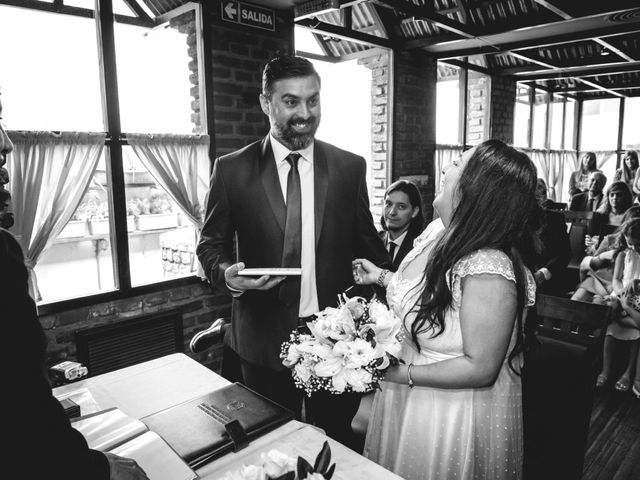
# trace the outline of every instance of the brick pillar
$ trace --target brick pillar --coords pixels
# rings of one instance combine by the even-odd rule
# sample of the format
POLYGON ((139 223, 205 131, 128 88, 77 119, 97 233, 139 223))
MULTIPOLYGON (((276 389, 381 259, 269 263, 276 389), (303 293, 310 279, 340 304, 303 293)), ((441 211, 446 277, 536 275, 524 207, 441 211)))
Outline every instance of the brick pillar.
POLYGON ((358 60, 359 64, 365 66, 371 70, 371 126, 372 132, 371 161, 368 167, 370 180, 368 186, 372 214, 376 222, 380 217, 384 200, 384 193, 387 187, 391 162, 389 144, 390 138, 389 117, 391 109, 389 104, 390 74, 390 53, 381 53, 358 60))
POLYGON ((511 145, 514 140, 514 119, 516 95, 516 84, 515 80, 503 77, 492 77, 491 82, 490 109, 491 107, 490 122, 490 138, 502 140, 504 142, 511 145))
POLYGON ((467 135, 466 143, 470 145, 476 145, 489 138, 490 134, 489 129, 490 118, 489 93, 491 86, 490 76, 469 70, 468 75, 468 84, 467 135))
POLYGON ((435 59, 422 52, 402 52, 394 54, 395 66, 393 74, 394 90, 394 100, 393 125, 394 137, 392 180, 402 177, 409 177, 417 183, 423 198, 423 208, 427 221, 433 217, 432 205, 435 189, 434 178, 436 127, 436 99, 437 63, 435 59))

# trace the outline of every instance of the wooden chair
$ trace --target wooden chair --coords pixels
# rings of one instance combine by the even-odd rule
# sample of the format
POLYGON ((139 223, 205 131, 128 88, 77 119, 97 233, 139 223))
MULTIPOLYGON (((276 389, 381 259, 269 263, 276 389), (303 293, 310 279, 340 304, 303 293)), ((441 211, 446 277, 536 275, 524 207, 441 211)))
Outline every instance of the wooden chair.
POLYGON ((575 301, 569 299, 538 294, 535 309, 527 320, 528 327, 533 326, 536 344, 525 352, 525 366, 523 372, 523 408, 525 449, 524 480, 552 479, 575 480, 581 479, 595 388, 595 380, 599 370, 605 329, 613 311, 607 306, 575 301))
POLYGON ((553 210, 564 211, 566 211, 568 207, 568 204, 566 203, 550 201, 546 203, 546 207, 553 210))
POLYGON ((589 223, 594 213, 593 211, 577 211, 565 210, 563 212, 566 222, 576 224, 588 226, 589 223))
POLYGON ((565 274, 562 283, 566 292, 574 291, 580 280, 580 264, 585 255, 585 240, 587 228, 584 224, 573 223, 570 227, 569 232, 569 237, 572 255, 565 271, 565 274))

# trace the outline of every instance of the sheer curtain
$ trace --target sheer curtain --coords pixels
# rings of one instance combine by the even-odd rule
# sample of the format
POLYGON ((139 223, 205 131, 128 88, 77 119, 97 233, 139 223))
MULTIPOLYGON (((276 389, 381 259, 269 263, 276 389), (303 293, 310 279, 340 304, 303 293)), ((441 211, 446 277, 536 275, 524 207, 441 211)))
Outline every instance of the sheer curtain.
POLYGON ((9 133, 15 148, 8 162, 10 181, 9 188, 11 192, 15 218, 14 232, 23 249, 30 276, 30 292, 35 300, 41 300, 34 269, 40 256, 47 246, 53 242, 69 220, 78 206, 91 180, 103 151, 106 137, 105 133, 87 133, 65 132, 60 133, 15 131, 9 133))
MULTIPOLYGON (((205 198, 208 190, 209 170, 209 148, 210 140, 208 135, 141 134, 127 134, 128 142, 137 156, 158 183, 180 207, 196 226, 198 235, 204 221, 205 198)), ((204 277, 198 261, 198 276, 204 277)))

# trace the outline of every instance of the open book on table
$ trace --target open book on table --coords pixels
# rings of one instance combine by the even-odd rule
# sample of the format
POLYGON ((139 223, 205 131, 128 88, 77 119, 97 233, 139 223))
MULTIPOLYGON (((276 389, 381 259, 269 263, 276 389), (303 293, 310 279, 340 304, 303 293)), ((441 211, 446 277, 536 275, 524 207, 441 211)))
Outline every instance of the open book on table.
POLYGON ((149 430, 144 423, 127 415, 118 408, 112 408, 74 419, 71 425, 84 436, 90 448, 134 459, 151 480, 190 480, 199 478, 196 474, 164 440, 157 434, 149 430))

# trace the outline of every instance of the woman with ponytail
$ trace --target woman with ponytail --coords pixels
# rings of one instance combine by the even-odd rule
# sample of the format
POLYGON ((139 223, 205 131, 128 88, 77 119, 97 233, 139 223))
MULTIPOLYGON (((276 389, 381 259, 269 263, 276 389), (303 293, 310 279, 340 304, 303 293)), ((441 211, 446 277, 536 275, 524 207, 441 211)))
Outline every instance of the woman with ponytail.
POLYGON ((386 286, 389 305, 403 323, 404 338, 399 365, 388 369, 380 392, 375 395, 363 454, 406 479, 469 479, 513 480, 522 478, 522 398, 520 374, 523 344, 523 325, 526 309, 535 302, 535 282, 531 273, 538 243, 539 209, 536 197, 537 172, 528 156, 496 140, 489 140, 467 151, 446 170, 441 191, 432 203, 439 216, 416 240, 414 248, 405 258, 394 275, 363 259, 353 261, 359 283, 378 283, 386 286))

